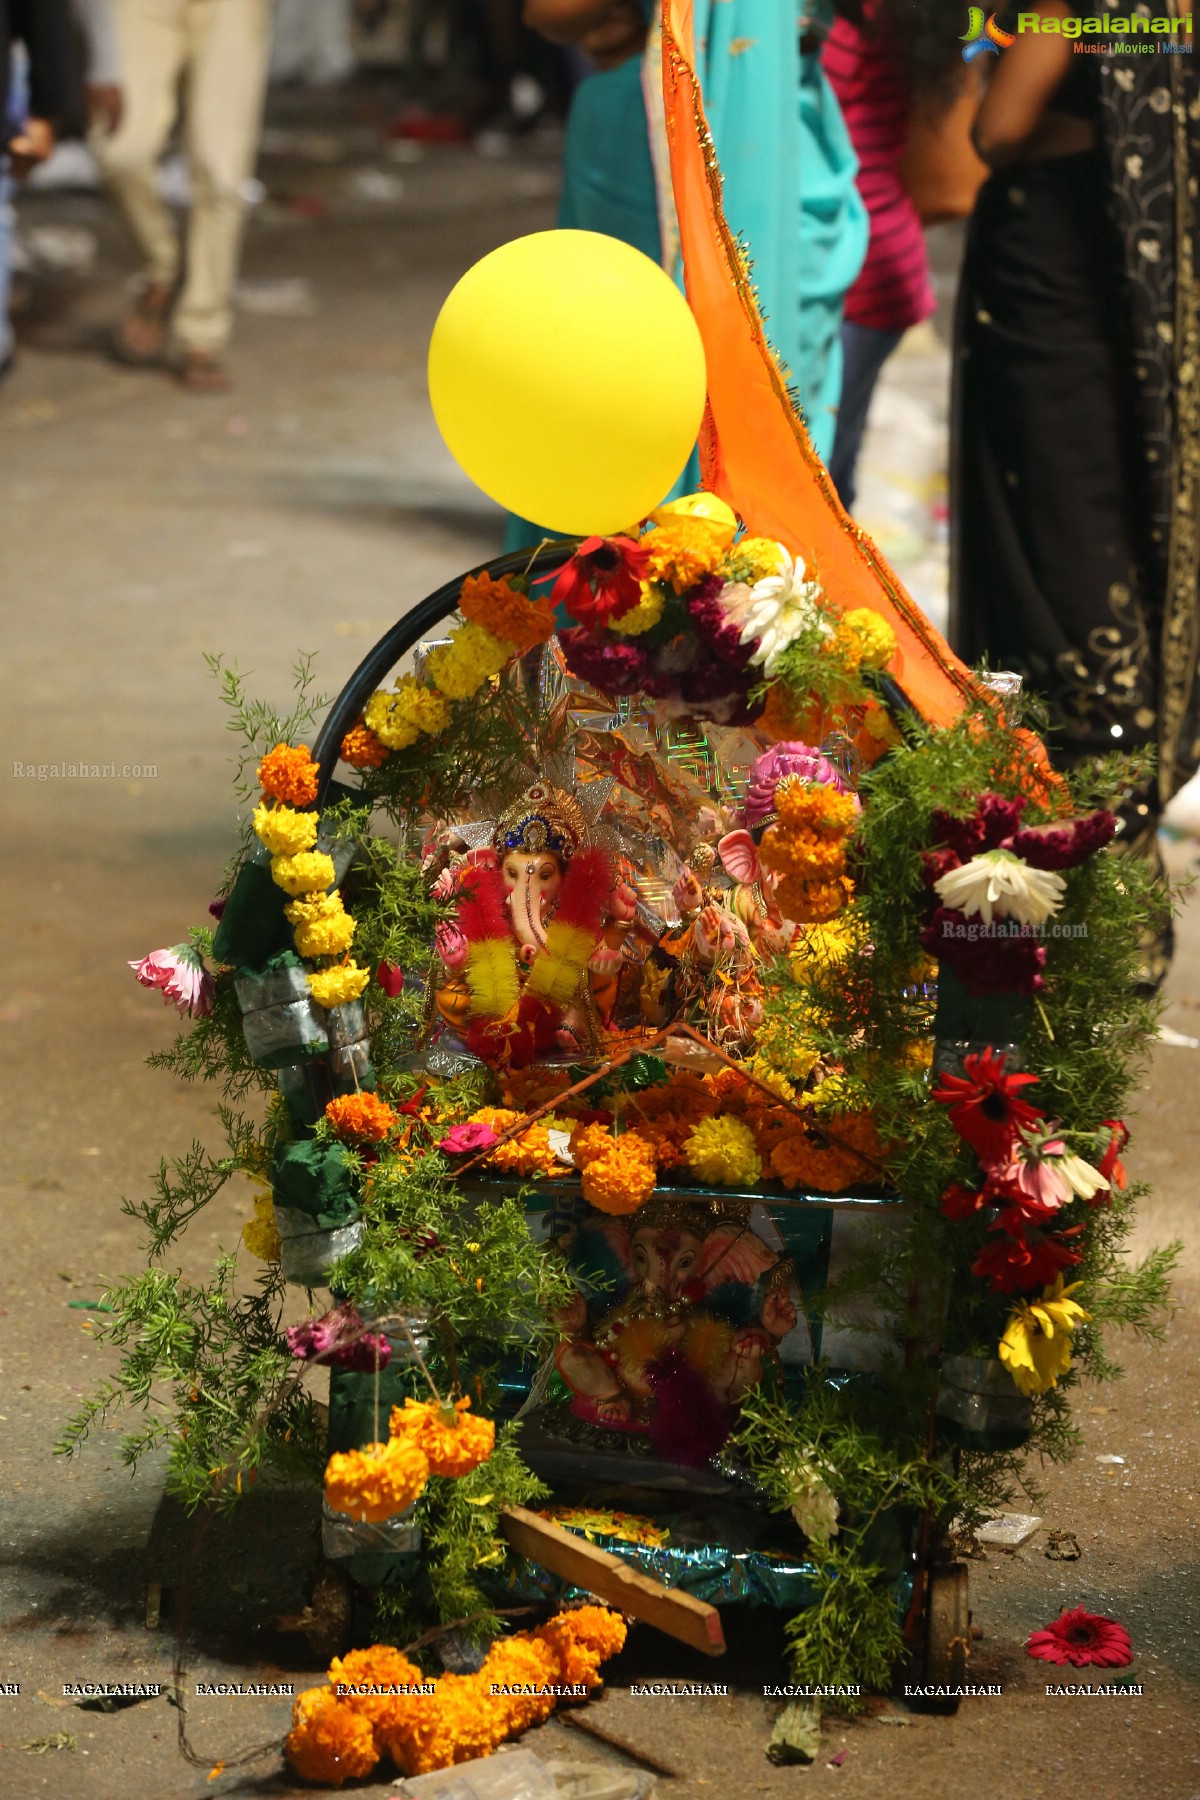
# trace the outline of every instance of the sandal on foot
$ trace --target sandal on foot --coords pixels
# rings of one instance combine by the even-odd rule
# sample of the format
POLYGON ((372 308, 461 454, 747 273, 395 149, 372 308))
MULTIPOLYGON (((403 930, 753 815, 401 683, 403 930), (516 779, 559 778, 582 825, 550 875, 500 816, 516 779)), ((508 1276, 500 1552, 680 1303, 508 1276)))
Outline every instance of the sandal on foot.
POLYGON ((131 367, 147 367, 161 363, 169 329, 170 317, 174 301, 174 289, 152 285, 144 289, 117 325, 111 341, 111 352, 115 360, 131 367))
POLYGON ((178 381, 185 390, 196 393, 222 393, 228 390, 230 384, 228 375, 222 363, 210 353, 193 349, 183 354, 176 371, 178 381))

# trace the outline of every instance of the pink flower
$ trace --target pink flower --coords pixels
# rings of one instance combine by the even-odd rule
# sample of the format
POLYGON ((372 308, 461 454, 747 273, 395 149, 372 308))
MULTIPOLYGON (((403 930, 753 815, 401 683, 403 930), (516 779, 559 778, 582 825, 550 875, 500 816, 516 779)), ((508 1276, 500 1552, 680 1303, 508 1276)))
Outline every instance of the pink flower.
POLYGON ((498 1134, 487 1124, 478 1121, 462 1123, 451 1128, 439 1142, 438 1147, 449 1154, 458 1155, 481 1151, 489 1148, 498 1141, 498 1134))
POLYGON ((387 1367, 391 1357, 391 1345, 385 1335, 366 1331, 357 1308, 348 1302, 333 1309, 321 1318, 287 1327, 285 1334, 292 1355, 299 1360, 321 1360, 350 1371, 369 1372, 387 1367))
POLYGON ((167 949, 156 950, 138 961, 128 962, 139 982, 146 987, 162 991, 165 1002, 174 1005, 179 1014, 197 1018, 206 1017, 212 1012, 216 984, 205 968, 199 954, 187 943, 167 949))
POLYGON ((1103 1615, 1092 1615, 1080 1607, 1065 1612, 1052 1624, 1031 1634, 1026 1643, 1028 1655, 1059 1665, 1114 1667, 1124 1667, 1132 1661, 1131 1639, 1125 1627, 1103 1615))

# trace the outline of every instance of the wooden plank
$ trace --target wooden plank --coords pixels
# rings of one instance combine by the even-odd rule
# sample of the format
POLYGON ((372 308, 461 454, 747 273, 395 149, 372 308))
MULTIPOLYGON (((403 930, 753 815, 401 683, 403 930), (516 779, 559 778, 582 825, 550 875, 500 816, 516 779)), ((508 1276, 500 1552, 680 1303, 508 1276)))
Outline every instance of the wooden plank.
POLYGON ((718 1609, 685 1593, 664 1586, 578 1536, 524 1508, 512 1507, 502 1510, 499 1523, 509 1543, 518 1554, 604 1600, 616 1610, 640 1620, 710 1656, 723 1655, 726 1647, 718 1609))

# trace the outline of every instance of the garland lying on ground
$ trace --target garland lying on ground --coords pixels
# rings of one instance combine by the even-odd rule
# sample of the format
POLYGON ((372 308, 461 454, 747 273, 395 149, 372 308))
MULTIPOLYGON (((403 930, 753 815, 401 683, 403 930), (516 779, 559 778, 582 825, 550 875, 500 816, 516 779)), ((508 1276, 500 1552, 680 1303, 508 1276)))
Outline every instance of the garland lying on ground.
MULTIPOLYGON (((155 1200, 126 1209, 146 1227, 151 1267, 108 1295, 120 1368, 72 1424, 67 1449, 119 1401, 146 1409, 146 1422, 122 1442, 126 1462, 165 1446, 169 1489, 187 1501, 231 1503, 260 1472, 317 1480, 326 1462, 299 1370, 313 1357, 370 1376, 385 1367, 425 1406, 420 1367, 393 1354, 397 1330, 426 1339, 423 1361, 437 1392, 473 1401, 441 1424, 465 1445, 500 1402, 495 1372, 505 1354, 548 1354, 575 1289, 563 1265, 531 1243, 519 1197, 463 1202, 454 1173, 468 1160, 525 1180, 580 1169, 585 1197, 604 1213, 635 1214, 657 1185, 688 1175, 713 1187, 832 1193, 883 1177, 908 1200, 905 1233, 861 1250, 824 1295, 804 1297, 815 1316, 868 1303, 911 1349, 906 1362, 837 1388, 816 1368, 790 1393, 762 1388, 744 1400, 730 1449, 805 1534, 818 1600, 790 1628, 796 1676, 814 1683, 884 1685, 901 1643, 893 1593, 880 1577, 903 1570, 917 1515, 969 1522, 1027 1478, 1017 1452, 968 1443, 957 1460, 927 1451, 939 1363, 948 1356, 1003 1362, 1033 1406, 1028 1449, 1053 1458, 1073 1447, 1066 1405, 1080 1370, 1107 1377, 1106 1325, 1158 1331, 1171 1251, 1130 1270, 1121 1255, 1138 1189, 1123 1182, 1121 1115, 1149 1041, 1152 1010, 1135 989, 1138 932, 1156 901, 1145 869, 1106 847, 1108 802, 1133 776, 1118 760, 1069 786, 1049 773, 1038 741, 984 707, 943 732, 887 716, 876 676, 895 648, 873 616, 839 620, 795 557, 669 509, 639 541, 585 544, 555 589, 582 623, 564 637, 569 666, 614 693, 640 684, 667 712, 752 721, 757 740, 858 745, 860 806, 836 792, 828 759, 790 742, 741 846, 740 882, 779 882, 800 928, 771 970, 757 1041, 738 1068, 672 1074, 648 1057, 577 1094, 579 1069, 433 1075, 413 1065, 433 942, 451 904, 370 822, 377 804, 413 839, 422 821, 468 817, 471 793, 513 779, 534 740, 529 699, 499 672, 553 628, 549 604, 485 575, 466 583, 452 642, 369 704, 341 747, 362 788, 315 817, 304 688, 288 720, 247 706, 235 676, 223 680, 261 769, 252 843, 228 882, 234 914, 257 868, 281 922, 253 968, 222 963, 208 931, 136 968, 193 1022, 159 1064, 183 1079, 220 1079, 227 1147, 161 1164, 155 1200), (255 1117, 236 1103, 277 1083, 248 1053, 236 986, 275 975, 308 1021, 314 1054, 345 1057, 343 1090, 314 1112, 296 1079, 255 1117), (161 1267, 161 1258, 194 1215, 239 1173, 260 1185, 244 1242, 268 1262, 252 1295, 235 1289, 233 1256, 200 1288, 161 1267), (329 1280, 338 1305, 283 1336, 279 1231, 299 1219, 312 1234, 350 1232, 329 1280), (522 1128, 523 1112, 546 1099, 553 1110, 522 1128)), ((362 1435, 329 1461, 326 1494, 334 1511, 367 1521, 409 1516, 424 1534, 420 1579, 410 1594, 383 1594, 398 1635, 405 1609, 499 1627, 477 1574, 504 1561, 499 1509, 543 1494, 503 1427, 486 1462, 439 1467, 400 1407, 385 1441, 376 1406, 362 1435)), ((375 1759, 401 1732, 322 1698, 297 1709, 299 1756, 375 1759)))

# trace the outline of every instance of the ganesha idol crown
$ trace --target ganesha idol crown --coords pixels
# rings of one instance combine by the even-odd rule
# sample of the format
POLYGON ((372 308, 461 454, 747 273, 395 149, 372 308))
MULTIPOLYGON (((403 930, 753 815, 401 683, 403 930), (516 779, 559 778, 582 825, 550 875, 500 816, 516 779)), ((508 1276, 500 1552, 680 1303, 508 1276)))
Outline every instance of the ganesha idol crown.
POLYGON ((589 824, 578 801, 569 793, 545 781, 534 783, 506 808, 494 825, 493 846, 501 859, 509 850, 537 854, 548 851, 559 857, 565 866, 576 851, 590 842, 589 824))

